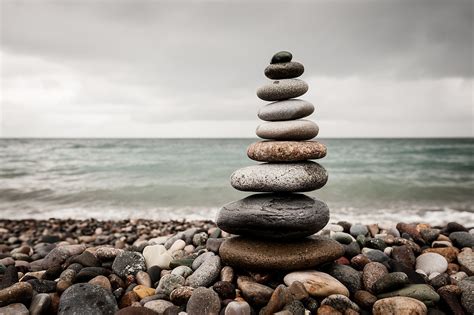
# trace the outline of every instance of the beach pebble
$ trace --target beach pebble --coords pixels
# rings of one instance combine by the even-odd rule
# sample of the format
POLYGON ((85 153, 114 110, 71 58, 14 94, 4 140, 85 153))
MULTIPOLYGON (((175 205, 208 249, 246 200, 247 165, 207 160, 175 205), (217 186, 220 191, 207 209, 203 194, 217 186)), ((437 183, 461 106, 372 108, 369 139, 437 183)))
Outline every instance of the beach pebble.
MULTIPOLYGON (((143 255, 146 263, 147 268, 149 268, 156 265, 163 269, 168 269, 170 266, 170 262, 174 259, 171 255, 167 250, 164 245, 151 245, 145 247, 143 251, 143 255)), ((171 247, 172 243, 170 246, 171 247)))
POLYGON ((253 236, 257 238, 267 238, 282 239, 299 238, 311 235, 317 232, 325 226, 329 220, 329 209, 325 203, 302 194, 281 195, 271 194, 255 194, 223 206, 217 218, 216 223, 221 229, 233 234, 243 234, 247 236, 253 236))
POLYGON ((247 302, 242 300, 243 301, 233 301, 228 304, 225 309, 224 315, 252 315, 250 306, 247 302))
POLYGON ((141 285, 137 285, 133 288, 133 292, 135 292, 140 299, 142 299, 146 297, 151 296, 155 294, 155 289, 141 285))
POLYGON ((461 302, 463 306, 468 313, 469 314, 474 314, 474 277, 470 277, 465 279, 459 282, 458 285, 461 290, 461 302))
POLYGON ((265 139, 282 141, 283 140, 287 141, 302 140, 309 140, 317 136, 319 129, 318 125, 312 121, 303 119, 298 120, 282 121, 265 122, 259 125, 256 130, 256 135, 261 138, 265 139))
POLYGON ((323 158, 326 154, 326 147, 321 143, 314 141, 260 141, 252 144, 248 147, 247 152, 248 157, 251 159, 262 162, 293 162, 304 161, 312 159, 318 159, 323 158))
POLYGON ((378 262, 382 263, 389 260, 389 258, 383 251, 375 249, 364 248, 363 247, 362 252, 370 261, 374 262, 378 262))
POLYGON ((332 294, 324 299, 321 303, 321 305, 328 305, 339 311, 344 313, 346 310, 351 309, 357 312, 361 311, 360 310, 359 306, 355 303, 350 300, 347 296, 339 294, 332 294))
POLYGON ((298 271, 287 274, 284 278, 284 282, 287 286, 291 285, 294 281, 298 281, 302 283, 305 287, 308 293, 313 296, 320 297, 326 297, 332 294, 341 294, 345 296, 349 296, 349 290, 340 282, 335 278, 325 273, 311 270, 305 271, 298 271))
POLYGON ((301 63, 297 62, 286 62, 284 63, 271 64, 265 68, 264 73, 266 77, 273 80, 288 79, 296 78, 300 76, 304 73, 304 67, 301 63))
POLYGON ((98 275, 89 281, 88 283, 100 286, 105 289, 111 292, 112 292, 112 289, 111 284, 108 278, 102 275, 98 275))
POLYGON ((160 280, 158 285, 156 289, 156 293, 159 294, 164 294, 165 296, 169 296, 172 291, 177 288, 184 285, 185 283, 185 278, 179 275, 173 274, 168 274, 163 276, 160 280))
POLYGON ((212 256, 205 260, 194 272, 194 273, 187 277, 186 281, 186 285, 193 287, 197 287, 204 286, 206 287, 212 284, 219 276, 221 268, 221 261, 219 256, 212 256))
POLYGON ((172 307, 174 306, 173 303, 170 302, 165 300, 160 299, 156 300, 150 301, 144 304, 144 307, 149 309, 153 311, 157 314, 163 315, 167 309, 172 307))
POLYGON ((86 283, 78 283, 80 284, 75 284, 68 288, 61 296, 59 303, 58 315, 77 314, 114 314, 118 309, 116 301, 112 293, 99 286, 86 283))
POLYGON ((397 296, 410 297, 416 299, 423 302, 428 306, 434 306, 439 301, 440 297, 433 289, 431 286, 424 284, 410 284, 403 288, 382 294, 376 295, 380 299, 397 296))
POLYGON ((470 248, 474 247, 474 235, 469 233, 470 232, 464 232, 460 231, 458 232, 454 232, 449 235, 449 239, 452 241, 455 246, 461 249, 465 247, 469 247, 470 248))
POLYGON ((14 303, 3 307, 0 307, 0 314, 3 315, 29 315, 30 313, 26 306, 24 304, 18 303, 14 303))
POLYGON ((356 241, 355 240, 350 234, 343 232, 335 232, 330 234, 331 238, 339 242, 339 243, 347 245, 352 243, 356 241))
POLYGON ((359 290, 355 292, 354 297, 354 301, 360 306, 365 309, 371 309, 373 305, 377 300, 377 297, 369 292, 364 290, 359 290))
POLYGON ((186 308, 187 315, 215 314, 219 314, 221 307, 221 302, 216 292, 215 293, 212 289, 208 289, 203 287, 199 287, 193 291, 192 295, 188 302, 186 308))
POLYGON ((374 292, 373 289, 376 282, 388 273, 388 271, 386 267, 382 264, 378 262, 370 262, 365 265, 363 269, 362 281, 366 290, 372 293, 374 292))
POLYGON ((364 236, 368 234, 368 230, 367 226, 359 224, 355 224, 350 227, 350 234, 355 237, 359 236, 357 235, 362 235, 364 236))
POLYGON ((463 270, 465 270, 468 275, 473 276, 474 274, 474 253, 472 249, 470 248, 464 248, 461 253, 457 256, 457 259, 459 263, 463 270))
POLYGON ((391 255, 394 260, 403 264, 407 266, 408 267, 414 267, 415 263, 416 263, 416 259, 415 255, 409 246, 403 245, 401 246, 394 246, 391 255))
POLYGON ((169 298, 170 296, 170 301, 177 305, 181 306, 186 304, 191 296, 194 290, 194 288, 193 287, 185 286, 178 286, 170 293, 169 298))
POLYGON ((107 247, 103 246, 105 247, 98 247, 100 248, 96 249, 95 254, 98 259, 102 261, 112 260, 120 253, 124 251, 121 249, 111 247, 107 247))
POLYGON ((262 306, 267 304, 270 299, 272 295, 274 290, 271 288, 262 284, 255 282, 252 278, 242 276, 237 279, 237 285, 243 296, 246 301, 253 305, 257 305, 262 306))
POLYGON ((215 256, 215 253, 213 252, 204 252, 204 253, 198 256, 193 262, 191 266, 193 270, 194 270, 198 269, 203 262, 209 258, 215 256))
POLYGON ((319 164, 312 162, 300 162, 296 163, 263 164, 245 167, 237 170, 231 176, 231 185, 238 190, 244 191, 265 192, 302 192, 315 190, 324 186, 327 181, 328 175, 325 169, 319 164))
POLYGON ((270 84, 265 85, 261 87, 257 90, 257 96, 261 99, 265 101, 276 101, 300 97, 308 91, 308 84, 302 80, 296 79, 284 79, 282 80, 275 81, 270 84))
POLYGON ((224 266, 221 270, 220 275, 220 280, 223 281, 232 282, 234 278, 234 271, 232 267, 228 266, 224 266))
POLYGON ((234 237, 226 240, 221 246, 219 253, 224 264, 242 268, 247 268, 251 270, 290 270, 307 269, 325 263, 333 261, 343 255, 344 249, 340 244, 335 241, 321 237, 304 238, 300 240, 292 241, 288 241, 284 243, 274 243, 261 240, 251 239, 239 237, 234 237))
POLYGON ((392 291, 403 287, 407 284, 409 284, 409 280, 407 275, 402 272, 395 272, 386 274, 376 281, 372 287, 373 292, 376 294, 392 291))
POLYGON ((0 290, 0 307, 5 306, 9 304, 16 303, 29 303, 33 295, 33 288, 30 283, 22 282, 18 282, 6 288, 0 290))
POLYGON ((332 264, 327 270, 328 274, 338 280, 348 289, 350 293, 354 294, 354 293, 362 288, 362 273, 349 266, 336 264, 332 264))
POLYGON ((138 271, 136 275, 135 276, 137 284, 146 286, 147 287, 152 287, 152 281, 150 276, 147 272, 143 271, 138 271))
POLYGON ((81 254, 87 247, 83 244, 79 245, 65 245, 57 247, 51 250, 45 257, 42 262, 43 269, 47 269, 53 266, 58 266, 65 262, 67 258, 72 256, 81 254))
POLYGON ((172 270, 171 274, 176 275, 183 276, 181 277, 186 278, 193 273, 193 271, 190 267, 186 266, 178 266, 172 270))
POLYGON ((419 301, 415 299, 407 297, 392 297, 378 300, 373 306, 372 313, 373 311, 373 315, 385 315, 389 314, 410 315, 427 315, 427 309, 426 305, 419 301))
POLYGON ((141 253, 137 252, 129 251, 123 251, 117 255, 113 263, 112 268, 113 272, 121 277, 124 277, 128 275, 135 275, 139 271, 146 270, 145 260, 141 253))
POLYGON ((213 284, 212 289, 218 294, 222 301, 223 300, 230 299, 234 299, 236 296, 235 287, 232 283, 225 281, 218 281, 213 284))
MULTIPOLYGON (((29 308, 30 315, 37 315, 46 314, 47 310, 49 307, 51 303, 51 297, 49 294, 45 293, 39 293, 34 296, 32 300, 31 304, 29 308)), ((1 310, 0 314, 2 314, 1 310)))
POLYGON ((443 273, 447 270, 448 264, 447 260, 439 254, 435 253, 424 253, 416 258, 416 270, 421 270, 429 276, 432 272, 443 273))
POLYGON ((286 51, 279 51, 273 55, 271 60, 270 63, 273 64, 283 63, 290 62, 292 59, 292 55, 290 52, 286 51))
POLYGON ((71 263, 78 263, 84 266, 85 267, 95 267, 100 266, 100 262, 96 256, 90 252, 88 251, 84 251, 84 252, 77 256, 73 257, 73 259, 71 259, 71 263))
POLYGON ((171 253, 172 253, 179 250, 184 249, 185 245, 186 247, 186 242, 184 240, 178 239, 173 244, 169 249, 168 251, 171 253))

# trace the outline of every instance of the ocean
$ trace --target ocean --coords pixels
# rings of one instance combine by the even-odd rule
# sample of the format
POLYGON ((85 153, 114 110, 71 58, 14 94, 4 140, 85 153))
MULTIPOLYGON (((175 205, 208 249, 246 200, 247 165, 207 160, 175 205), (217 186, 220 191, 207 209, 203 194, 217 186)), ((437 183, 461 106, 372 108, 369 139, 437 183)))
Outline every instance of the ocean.
MULTIPOLYGON (((162 220, 177 219, 213 219, 221 205, 245 197, 250 193, 236 191, 230 186, 229 179, 232 172, 241 167, 258 163, 246 157, 246 147, 257 139, 0 139, 0 218, 6 219, 82 218, 112 219, 143 218, 162 220)), ((327 202, 331 211, 331 221, 343 220, 364 223, 421 221, 437 224, 450 221, 458 221, 469 226, 474 226, 474 139, 318 139, 328 146, 328 156, 318 161, 329 171, 329 181, 324 188, 307 194, 327 202)))

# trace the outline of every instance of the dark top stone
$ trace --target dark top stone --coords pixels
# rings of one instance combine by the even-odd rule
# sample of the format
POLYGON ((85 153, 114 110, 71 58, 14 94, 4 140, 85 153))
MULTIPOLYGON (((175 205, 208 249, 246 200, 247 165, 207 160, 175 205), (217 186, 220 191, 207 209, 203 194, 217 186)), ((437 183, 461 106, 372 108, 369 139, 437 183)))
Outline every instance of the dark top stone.
POLYGON ((286 51, 280 51, 273 55, 273 56, 270 63, 272 64, 290 62, 292 59, 292 55, 290 52, 286 51))
POLYGON ((299 238, 311 235, 319 231, 326 225, 329 220, 329 209, 325 203, 302 194, 270 194, 255 194, 245 198, 228 204, 223 207, 220 212, 217 219, 217 225, 223 230, 232 234, 255 236, 255 237, 279 239, 284 238, 299 238))

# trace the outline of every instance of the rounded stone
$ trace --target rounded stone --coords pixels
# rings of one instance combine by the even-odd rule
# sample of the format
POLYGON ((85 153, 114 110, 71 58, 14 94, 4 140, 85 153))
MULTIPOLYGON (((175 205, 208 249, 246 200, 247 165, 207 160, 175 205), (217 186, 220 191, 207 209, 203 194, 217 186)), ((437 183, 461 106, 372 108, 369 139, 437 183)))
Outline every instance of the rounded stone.
POLYGON ((328 305, 341 312, 345 312, 347 310, 351 309, 356 312, 359 312, 360 310, 359 306, 355 303, 350 300, 347 296, 339 294, 332 294, 324 299, 321 303, 321 305, 328 305))
POLYGON ((307 120, 301 119, 300 120, 282 121, 267 122, 263 123, 257 127, 256 132, 257 136, 264 139, 275 140, 309 140, 317 136, 319 128, 315 122, 307 120))
POLYGON ((348 289, 339 281, 335 278, 325 273, 312 270, 308 270, 304 271, 298 271, 287 274, 284 278, 284 283, 289 287, 293 282, 297 281, 301 282, 304 286, 306 290, 310 295, 322 298, 329 296, 333 294, 340 294, 348 297, 349 293, 348 289))
POLYGON ((326 225, 329 220, 329 209, 325 203, 302 194, 255 194, 240 200, 225 205, 220 211, 216 221, 218 226, 223 230, 232 234, 242 235, 266 238, 280 239, 285 238, 299 238, 311 235, 319 231, 326 225))
POLYGON ((314 267, 329 262, 336 260, 344 254, 344 248, 337 242, 323 237, 315 236, 294 241, 276 242, 271 242, 264 240, 250 239, 242 237, 235 237, 227 239, 221 246, 219 253, 224 264, 244 268, 256 270, 295 270, 314 267))
POLYGON ((307 83, 301 80, 297 79, 284 79, 282 80, 277 80, 270 84, 265 85, 261 87, 257 90, 257 96, 261 99, 267 101, 276 101, 294 98, 301 96, 307 92, 309 87, 307 83))
POLYGON ((153 300, 148 302, 144 304, 144 307, 149 309, 155 312, 155 314, 164 314, 167 309, 171 307, 173 307, 173 303, 172 303, 168 301, 159 299, 157 300, 153 300))
POLYGON ((362 285, 362 275, 360 272, 349 266, 336 264, 332 264, 327 271, 330 275, 340 281, 344 286, 348 288, 349 292, 352 294, 361 289, 362 285))
POLYGON ((60 298, 58 314, 110 314, 114 314, 118 309, 117 303, 112 293, 101 287, 96 285, 85 283, 81 283, 73 285, 64 291, 60 298))
POLYGON ((449 235, 449 239, 452 241, 455 246, 461 249, 465 247, 470 247, 470 248, 474 247, 474 235, 469 233, 470 232, 457 231, 459 232, 454 232, 449 235))
POLYGON ((286 51, 279 51, 273 55, 271 60, 270 63, 272 64, 290 62, 292 59, 292 55, 290 52, 286 51))
POLYGON ((33 295, 33 288, 30 283, 24 282, 18 282, 14 284, 1 290, 0 291, 0 307, 15 303, 24 303, 26 304, 30 302, 33 295))
POLYGON ((259 141, 261 142, 256 142, 250 145, 247 150, 247 154, 250 159, 262 162, 296 162, 323 158, 326 154, 327 150, 324 144, 314 141, 259 141))
POLYGON ((441 255, 437 253, 429 252, 421 255, 416 258, 416 269, 419 269, 426 273, 428 276, 432 273, 436 272, 441 274, 445 272, 448 267, 448 263, 446 259, 441 255))
POLYGON ((314 106, 309 102, 304 100, 298 99, 289 99, 287 100, 279 101, 267 104, 260 108, 258 112, 258 117, 265 121, 280 121, 293 120, 306 117, 310 115, 314 112, 314 106))
POLYGON ((158 285, 156 289, 156 293, 159 294, 163 294, 167 296, 169 296, 172 291, 177 288, 184 285, 185 284, 185 280, 182 276, 173 274, 168 274, 163 276, 160 280, 158 285))
POLYGON ((369 291, 369 292, 373 292, 373 288, 376 282, 388 273, 387 267, 378 262, 370 262, 365 265, 363 269, 363 274, 362 278, 365 289, 369 291))
POLYGON ((372 311, 374 315, 398 314, 405 315, 403 314, 418 315, 427 315, 427 307, 421 302, 415 299, 407 297, 392 297, 379 300, 373 305, 372 311))
POLYGON ((187 304, 186 309, 188 315, 214 314, 219 314, 221 307, 221 302, 217 293, 211 289, 200 287, 194 290, 187 304))
POLYGON ((3 315, 29 315, 30 313, 29 311, 24 304, 20 303, 13 303, 3 307, 0 307, 0 314, 3 315))
POLYGON ((231 175, 231 184, 235 189, 243 191, 266 192, 303 192, 315 190, 321 188, 326 184, 328 177, 327 171, 317 163, 307 162, 271 164, 266 163, 247 167, 239 169, 231 175))
POLYGON ((271 64, 266 67, 264 72, 266 77, 274 80, 295 78, 301 76, 304 72, 304 67, 302 63, 296 62, 286 62, 282 63, 271 64))

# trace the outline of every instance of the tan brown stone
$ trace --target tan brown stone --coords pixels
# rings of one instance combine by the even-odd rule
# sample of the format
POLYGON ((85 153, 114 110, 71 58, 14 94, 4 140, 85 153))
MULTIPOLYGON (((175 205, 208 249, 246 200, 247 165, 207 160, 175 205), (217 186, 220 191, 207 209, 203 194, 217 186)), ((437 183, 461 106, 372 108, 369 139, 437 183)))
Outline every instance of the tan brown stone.
POLYGON ((310 237, 294 241, 280 242, 270 242, 263 240, 258 240, 241 237, 234 237, 227 240, 221 245, 219 253, 224 264, 254 270, 295 270, 309 268, 328 262, 333 261, 340 257, 344 254, 344 248, 337 241, 322 237, 310 237))
POLYGON ((440 247, 436 248, 430 248, 423 250, 423 253, 431 252, 433 253, 437 253, 443 256, 448 262, 449 263, 456 261, 459 251, 457 248, 453 247, 440 247))
POLYGON ((250 159, 263 162, 292 162, 323 158, 326 154, 327 150, 325 145, 316 141, 259 141, 261 142, 256 142, 250 145, 247 150, 247 154, 250 159))

